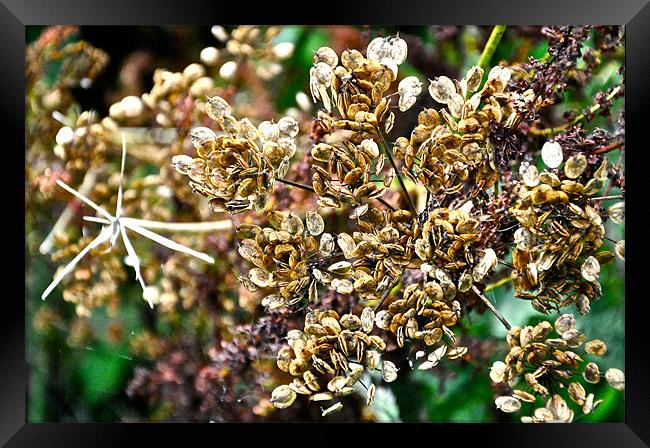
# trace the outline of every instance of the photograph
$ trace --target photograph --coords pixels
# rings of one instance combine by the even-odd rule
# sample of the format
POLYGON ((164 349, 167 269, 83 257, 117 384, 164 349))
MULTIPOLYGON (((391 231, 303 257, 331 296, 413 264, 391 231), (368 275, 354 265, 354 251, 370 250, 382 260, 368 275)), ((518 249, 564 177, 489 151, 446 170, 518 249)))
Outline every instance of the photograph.
POLYGON ((625 421, 625 85, 626 25, 432 25, 428 26, 292 25, 137 26, 35 25, 25 26, 25 328, 27 373, 26 422, 291 422, 584 423, 625 421))

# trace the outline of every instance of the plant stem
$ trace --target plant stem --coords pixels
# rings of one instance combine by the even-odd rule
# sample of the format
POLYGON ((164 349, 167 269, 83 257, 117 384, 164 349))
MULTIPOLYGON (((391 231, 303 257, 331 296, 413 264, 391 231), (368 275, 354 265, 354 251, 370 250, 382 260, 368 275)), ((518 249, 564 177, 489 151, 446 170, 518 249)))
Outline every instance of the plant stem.
MULTIPOLYGON (((534 135, 553 135, 562 131, 576 124, 586 118, 584 113, 577 116, 569 122, 564 124, 557 127, 551 128, 540 129, 532 127, 530 129, 530 133, 534 135)), ((618 95, 622 87, 619 85, 613 89, 611 93, 606 97, 607 101, 611 100, 618 95)), ((589 110, 590 114, 597 112, 601 107, 599 103, 590 107, 589 110)))
POLYGON ((496 25, 493 29, 489 38, 484 48, 479 60, 478 65, 485 70, 487 69, 499 43, 506 29, 506 25, 496 25))
POLYGON ((488 292, 492 290, 496 289, 502 286, 511 282, 512 280, 512 275, 508 275, 508 276, 493 283, 488 284, 484 290, 484 292, 488 292))
MULTIPOLYGON (((308 185, 302 184, 288 180, 275 177, 276 181, 291 186, 311 192, 315 193, 314 188, 308 185)), ((390 204, 383 199, 378 197, 376 200, 386 207, 392 210, 392 211, 396 211, 395 207, 390 204)))
POLYGON ((276 177, 275 180, 281 183, 288 185, 308 191, 315 193, 315 192, 314 188, 308 185, 298 183, 288 180, 276 177))
POLYGON ((386 141, 381 130, 377 129, 379 136, 381 140, 381 145, 395 172, 401 188, 407 200, 410 209, 414 216, 414 217, 418 215, 417 210, 411 197, 402 178, 399 174, 399 171, 386 142, 386 141))
MULTIPOLYGON (((77 204, 77 199, 71 199, 68 203, 66 207, 53 227, 45 239, 38 248, 41 254, 49 253, 53 246, 54 237, 66 227, 75 213, 75 204, 77 204)), ((88 196, 95 182, 98 173, 97 169, 90 168, 86 173, 86 174, 78 191, 82 194, 88 196)))
POLYGON ((624 199, 624 196, 622 195, 611 195, 609 196, 604 196, 589 198, 592 200, 609 200, 620 199, 624 199))
POLYGON ((477 295, 495 315, 503 324, 507 330, 511 330, 511 326, 508 322, 494 306, 480 291, 476 286, 472 286, 473 290, 477 295))
POLYGON ((232 228, 232 220, 226 220, 206 222, 169 222, 153 221, 129 218, 141 227, 149 229, 164 230, 178 232, 192 232, 196 233, 223 230, 227 230, 232 228))

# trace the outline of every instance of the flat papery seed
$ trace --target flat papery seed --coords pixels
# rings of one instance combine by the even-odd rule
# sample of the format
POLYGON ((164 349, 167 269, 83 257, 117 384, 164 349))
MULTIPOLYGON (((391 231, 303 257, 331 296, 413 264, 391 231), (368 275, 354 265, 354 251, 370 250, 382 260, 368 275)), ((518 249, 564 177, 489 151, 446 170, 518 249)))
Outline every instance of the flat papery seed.
POLYGON ((540 181, 538 170, 535 165, 529 165, 525 167, 522 173, 522 177, 524 184, 528 187, 534 187, 538 185, 540 181))
POLYGON ((304 225, 301 219, 297 216, 290 212, 282 221, 280 226, 282 230, 289 233, 293 235, 301 235, 304 230, 304 225))
POLYGON ((206 112, 211 119, 215 120, 219 120, 226 115, 231 115, 232 111, 230 106, 227 101, 222 98, 218 96, 209 97, 205 107, 206 112))
POLYGON ((490 369, 490 375, 489 373, 490 378, 493 382, 498 383, 504 382, 506 368, 506 364, 501 361, 495 361, 490 369))
POLYGON ((331 67, 327 64, 323 62, 319 62, 313 67, 313 71, 310 71, 312 74, 319 87, 330 88, 331 84, 334 73, 331 67))
POLYGON ((251 282, 258 286, 262 288, 268 287, 272 284, 273 277, 272 273, 260 268, 252 268, 249 274, 249 278, 251 282))
POLYGON ((341 316, 340 323, 343 328, 349 330, 353 331, 358 330, 361 326, 361 321, 359 317, 353 314, 349 313, 341 316))
POLYGON ((343 253, 346 258, 349 258, 354 250, 356 249, 356 244, 353 239, 349 234, 345 233, 340 233, 337 238, 337 242, 343 253))
POLYGON ((583 378, 588 382, 593 384, 597 384, 600 380, 600 373, 598 365, 592 362, 586 364, 583 373, 583 378))
POLYGON ((369 207, 368 204, 364 204, 360 206, 359 206, 354 209, 350 215, 350 219, 357 219, 362 216, 367 212, 369 207))
POLYGON ((216 134, 212 129, 205 127, 194 127, 190 132, 190 136, 192 145, 197 149, 202 147, 209 141, 214 141, 216 138, 216 134))
POLYGON ((361 320, 362 330, 367 333, 371 332, 373 328, 375 319, 375 314, 372 308, 366 306, 361 313, 361 320))
POLYGON ((584 388, 581 383, 574 382, 569 385, 568 390, 569 395, 572 401, 579 405, 583 405, 586 397, 586 392, 584 388))
POLYGON ((324 221, 322 217, 318 213, 314 211, 308 211, 306 218, 307 229, 311 235, 316 236, 320 235, 324 230, 324 221))
POLYGON ((72 142, 74 138, 74 131, 71 127, 65 126, 60 128, 55 137, 55 140, 58 145, 65 145, 72 142))
POLYGON ((575 304, 581 315, 585 315, 589 313, 590 309, 590 301, 588 297, 584 294, 579 294, 575 300, 575 304))
POLYGON ((277 124, 279 128, 281 134, 288 137, 293 138, 297 136, 299 132, 299 127, 298 123, 294 118, 289 116, 285 116, 280 119, 277 124))
POLYGON ((618 202, 608 208, 608 214, 610 218, 614 223, 619 224, 625 224, 625 202, 618 202))
POLYGON ((386 330, 389 328, 392 318, 392 317, 386 310, 382 310, 375 314, 375 324, 381 329, 386 330))
POLYGON ((262 121, 258 126, 259 135, 263 140, 276 141, 280 138, 280 128, 278 124, 271 121, 262 121))
POLYGON ((193 158, 186 155, 182 154, 180 155, 176 155, 172 157, 171 162, 172 165, 178 173, 185 175, 187 174, 189 170, 193 160, 193 158))
POLYGON ((448 345, 441 345, 441 346, 437 348, 428 355, 427 358, 428 361, 434 363, 434 365, 437 365, 443 358, 447 353, 448 349, 448 345))
POLYGON ((593 339, 595 340, 590 341, 585 344, 585 351, 589 354, 593 356, 602 356, 606 353, 607 349, 606 345, 603 341, 598 339, 593 339))
POLYGON ((558 142, 550 141, 543 144, 541 151, 542 160, 548 168, 554 169, 560 166, 563 160, 563 153, 561 145, 558 142))
POLYGON ((298 395, 287 385, 282 385, 275 388, 272 393, 270 401, 276 408, 281 409, 287 408, 292 405, 298 395))
POLYGON ((261 302, 262 306, 266 307, 271 310, 279 308, 285 305, 286 303, 284 298, 278 294, 272 294, 265 297, 261 302))
POLYGON ((316 64, 320 62, 326 63, 328 65, 332 68, 335 68, 338 64, 338 56, 332 48, 328 47, 321 47, 314 53, 314 63, 316 64))
POLYGON ((341 402, 337 402, 331 406, 326 409, 322 410, 322 415, 323 417, 328 415, 329 414, 340 411, 343 407, 343 405, 341 402))
POLYGON ((376 387, 374 383, 371 383, 369 387, 368 388, 366 395, 367 400, 366 401, 367 405, 370 406, 373 404, 376 390, 376 387))
POLYGON ((377 158, 379 155, 379 149, 377 144, 374 140, 370 139, 365 139, 360 143, 360 147, 373 159, 377 158))
POLYGON ((555 323, 555 329, 557 333, 561 335, 570 330, 574 329, 576 322, 574 316, 571 314, 561 314, 557 319, 555 323))
POLYGON ((352 265, 351 263, 345 260, 342 260, 331 265, 326 269, 329 271, 338 274, 343 274, 347 273, 350 269, 352 265))
POLYGON ((330 380, 327 386, 327 389, 332 392, 337 392, 347 385, 347 379, 343 376, 336 376, 330 380))
MULTIPOLYGON (((390 134, 394 126, 395 114, 393 111, 390 111, 384 122, 384 127, 386 134, 390 134)), ((412 104, 409 105, 411 106, 406 107, 406 109, 410 108, 415 102, 418 98, 414 98, 413 100, 412 98, 412 104)), ((400 103, 400 108, 401 110, 402 106, 400 103)))
POLYGON ((476 91, 480 85, 482 79, 484 74, 484 70, 479 66, 472 66, 468 71, 466 75, 467 89, 472 92, 476 91))
POLYGON ((452 95, 456 93, 455 85, 451 79, 445 76, 441 76, 431 80, 429 87, 429 92, 432 98, 437 102, 442 104, 446 104, 451 100, 452 95))
POLYGON ((617 390, 622 391, 625 389, 625 377, 624 372, 618 369, 614 368, 609 368, 605 373, 605 377, 608 383, 617 390))
POLYGON ((536 397, 532 394, 521 390, 517 389, 513 390, 513 396, 517 398, 521 401, 530 402, 528 403, 533 403, 536 401, 536 397))
POLYGON ((406 41, 397 36, 395 37, 389 38, 391 43, 391 51, 390 56, 395 63, 395 64, 400 65, 406 60, 408 52, 408 47, 406 41))
POLYGON ((326 401, 330 400, 334 398, 334 394, 330 392, 322 392, 311 395, 309 398, 310 401, 326 401))
POLYGON ((568 178, 574 179, 579 177, 585 170, 588 164, 586 157, 582 154, 578 154, 573 156, 569 158, 565 164, 564 171, 568 178))
POLYGON ((547 403, 546 408, 551 411, 558 420, 568 420, 570 415, 572 417, 572 411, 570 411, 566 402, 560 395, 554 394, 551 398, 547 403))
POLYGON ((382 37, 377 37, 369 43, 367 48, 366 53, 367 58, 374 61, 378 61, 385 57, 389 55, 389 45, 386 38, 382 37))
POLYGON ((320 252, 327 256, 331 255, 335 250, 335 245, 336 245, 335 241, 333 237, 330 233, 323 233, 320 238, 319 249, 320 252))
POLYGON ((593 256, 589 256, 583 263, 581 267, 581 274, 584 279, 590 282, 595 282, 598 280, 600 273, 600 264, 597 259, 593 256))
POLYGON ((398 92, 400 96, 399 107, 401 111, 407 111, 416 101, 418 96, 422 90, 422 82, 415 76, 410 76, 401 80, 398 86, 398 92))
POLYGON ((350 280, 346 279, 339 279, 337 278, 332 280, 331 285, 333 289, 337 292, 341 294, 350 294, 354 291, 353 284, 350 280))
POLYGON ((503 412, 507 413, 511 413, 519 411, 521 407, 520 400, 512 396, 501 396, 496 398, 495 403, 496 407, 503 412))
POLYGON ((625 260, 625 240, 621 240, 616 243, 615 248, 615 252, 617 256, 623 260, 625 260))
POLYGON ((394 363, 390 362, 391 361, 384 360, 382 364, 382 377, 384 381, 389 382, 394 382, 397 378, 397 374, 398 370, 394 363))

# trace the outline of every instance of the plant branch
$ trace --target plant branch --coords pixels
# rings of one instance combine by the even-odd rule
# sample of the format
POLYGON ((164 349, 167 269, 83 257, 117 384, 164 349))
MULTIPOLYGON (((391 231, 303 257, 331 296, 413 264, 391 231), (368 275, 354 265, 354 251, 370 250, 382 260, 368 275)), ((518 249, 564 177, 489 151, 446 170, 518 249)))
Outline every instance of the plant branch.
POLYGON ((417 210, 411 197, 402 178, 399 174, 399 171, 388 146, 381 130, 377 129, 379 136, 381 140, 381 145, 385 153, 397 175, 398 180, 401 188, 407 200, 410 209, 414 216, 418 216, 417 210))
POLYGON ((505 326, 507 330, 511 330, 511 326, 508 322, 494 306, 481 292, 475 285, 471 287, 477 295, 486 305, 501 322, 505 326))
MULTIPOLYGON (((45 239, 38 248, 41 254, 49 253, 53 246, 54 237, 66 227, 74 215, 76 200, 72 199, 68 203, 66 207, 53 227, 45 239)), ((97 169, 92 168, 87 171, 85 176, 79 189, 79 192, 86 196, 88 196, 94 184, 98 173, 97 169)))
MULTIPOLYGON (((275 177, 276 181, 291 186, 311 192, 315 193, 314 188, 308 185, 303 184, 284 179, 275 177)), ((377 197, 376 200, 386 207, 392 210, 392 211, 396 211, 396 208, 387 202, 383 198, 377 197)))
POLYGON ((177 232, 191 232, 195 233, 216 231, 223 230, 227 230, 232 228, 232 221, 228 220, 201 222, 171 222, 153 221, 126 217, 122 219, 124 220, 130 221, 143 228, 150 229, 163 230, 177 232))
MULTIPOLYGON (((539 129, 534 127, 530 127, 530 133, 534 135, 553 135, 558 133, 568 128, 577 124, 584 119, 585 119, 586 115, 582 113, 569 122, 559 126, 552 128, 539 129)), ((614 88, 610 94, 606 97, 607 101, 611 101, 615 97, 617 96, 623 86, 619 85, 614 88)), ((601 104, 597 104, 589 107, 589 113, 592 114, 596 112, 601 109, 601 104)))
POLYGON ((488 292, 492 290, 496 289, 509 283, 512 281, 512 275, 508 275, 508 276, 504 278, 489 284, 485 286, 484 292, 488 292))
POLYGON ((624 199, 624 196, 622 195, 612 195, 608 196, 604 196, 596 197, 589 198, 592 200, 609 200, 620 199, 624 199))
POLYGON ((506 29, 506 25, 496 25, 493 29, 484 48, 479 60, 478 65, 485 70, 486 70, 489 65, 491 60, 506 29))

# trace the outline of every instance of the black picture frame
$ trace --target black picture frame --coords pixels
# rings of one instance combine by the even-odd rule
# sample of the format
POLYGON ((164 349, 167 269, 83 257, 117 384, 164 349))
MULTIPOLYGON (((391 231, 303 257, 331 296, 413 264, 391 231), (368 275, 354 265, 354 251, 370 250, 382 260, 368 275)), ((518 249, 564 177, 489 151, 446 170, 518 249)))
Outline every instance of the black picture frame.
MULTIPOLYGON (((543 2, 526 0, 452 0, 421 2, 414 0, 359 2, 328 1, 297 4, 269 3, 263 9, 251 2, 240 8, 236 4, 207 0, 176 2, 169 0, 130 1, 126 0, 0 0, 0 44, 3 48, 0 91, 4 142, 2 165, 5 189, 3 199, 6 211, 5 237, 19 245, 20 217, 18 210, 26 208, 20 196, 26 184, 19 171, 20 147, 24 147, 25 25, 55 24, 108 25, 202 25, 244 23, 358 24, 365 23, 405 25, 434 24, 626 24, 626 140, 628 148, 626 167, 626 202, 633 202, 627 209, 628 246, 626 268, 626 324, 625 369, 627 381, 624 423, 556 425, 486 424, 452 424, 433 427, 417 425, 431 440, 407 437, 406 443, 442 443, 439 435, 464 447, 469 436, 480 446, 530 446, 640 447, 650 445, 650 381, 646 329, 645 296, 641 278, 644 267, 643 208, 643 151, 647 151, 644 132, 650 89, 650 5, 647 0, 547 0, 543 2)), ((148 446, 163 441, 188 441, 207 434, 213 444, 219 442, 223 425, 34 424, 26 422, 25 303, 9 288, 4 290, 0 316, 0 442, 9 447, 37 446, 130 446, 136 436, 145 435, 148 446)), ((374 425, 372 433, 381 434, 386 425, 374 425)), ((14 262, 5 268, 19 270, 20 266, 14 262)), ((399 430, 396 437, 403 438, 407 434, 399 430)), ((4 271, 10 279, 14 272, 4 271)))

